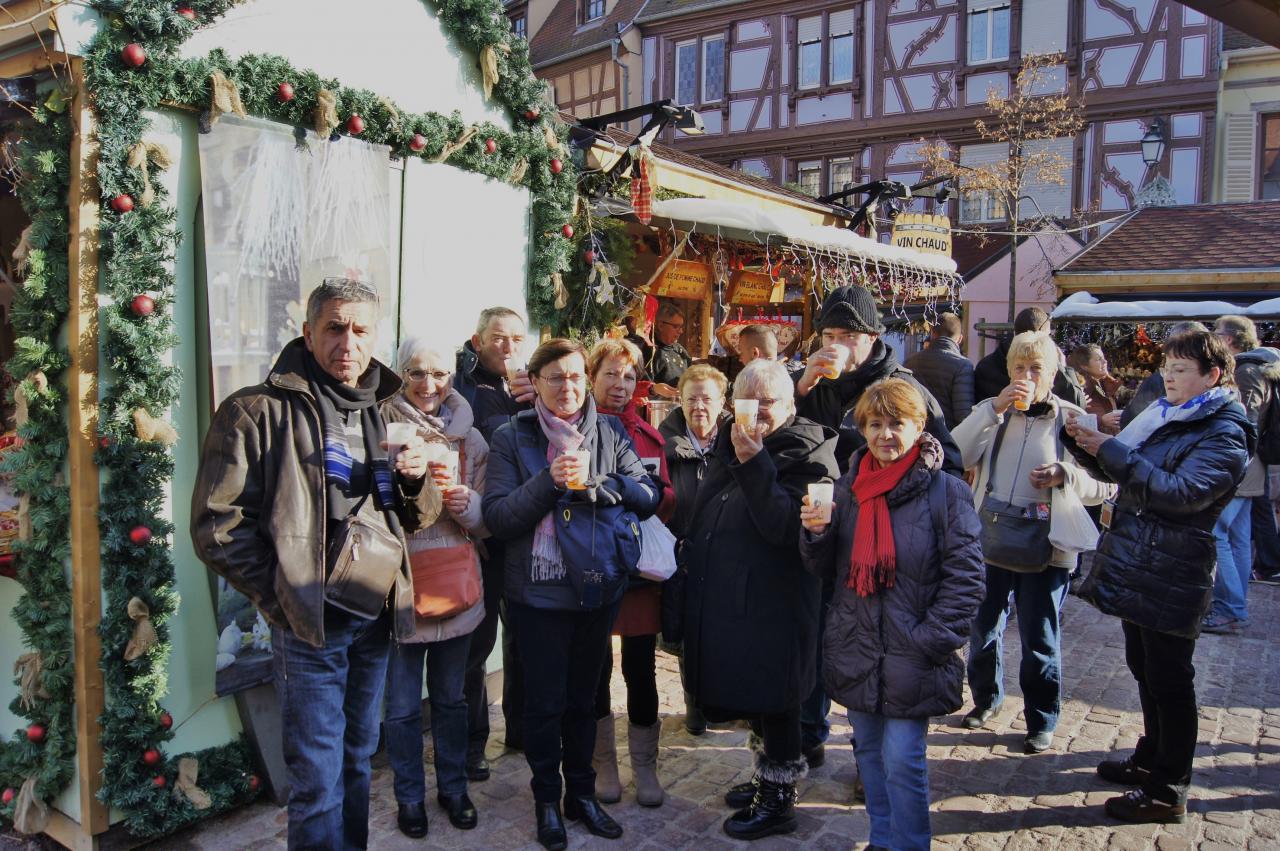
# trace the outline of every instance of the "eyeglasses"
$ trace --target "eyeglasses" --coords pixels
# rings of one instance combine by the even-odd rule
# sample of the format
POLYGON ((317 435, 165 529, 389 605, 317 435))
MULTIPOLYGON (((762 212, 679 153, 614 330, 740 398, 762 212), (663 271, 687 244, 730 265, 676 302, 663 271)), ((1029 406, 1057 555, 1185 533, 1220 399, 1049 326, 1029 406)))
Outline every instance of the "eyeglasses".
POLYGON ((780 402, 780 399, 764 398, 757 399, 759 409, 768 409, 780 402))
POLYGON ((684 399, 683 403, 689 406, 700 405, 706 407, 710 407, 716 404, 723 404, 724 400, 722 396, 715 397, 707 396, 691 396, 684 399))
POLYGON ((1162 376, 1169 377, 1180 377, 1192 374, 1203 374, 1194 368, 1182 367, 1175 367, 1161 366, 1159 370, 1162 376))
POLYGON ((665 325, 678 331, 682 331, 686 325, 682 322, 678 323, 672 322, 668 320, 660 320, 660 324, 665 325))
POLYGON ((536 377, 545 382, 553 389, 561 389, 567 382, 576 385, 585 385, 586 380, 586 376, 582 374, 557 374, 559 375, 544 376, 538 375, 536 377))
POLYGON ((447 371, 418 369, 410 369, 405 371, 406 377, 411 381, 416 382, 420 382, 429 377, 438 382, 443 382, 447 380, 451 377, 452 373, 447 371))

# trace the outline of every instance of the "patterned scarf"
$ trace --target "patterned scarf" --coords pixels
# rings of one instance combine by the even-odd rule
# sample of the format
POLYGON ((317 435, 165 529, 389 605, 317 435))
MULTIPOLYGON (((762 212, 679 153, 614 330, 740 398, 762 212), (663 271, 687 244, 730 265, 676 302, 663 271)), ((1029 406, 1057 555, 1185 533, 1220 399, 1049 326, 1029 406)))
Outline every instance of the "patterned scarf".
POLYGON ((847 587, 852 588, 860 597, 867 597, 879 590, 893 587, 896 569, 896 549, 886 495, 892 491, 920 457, 921 449, 918 443, 901 458, 884 468, 870 451, 865 452, 860 462, 858 474, 852 485, 852 492, 859 506, 859 510, 853 540, 850 571, 847 587))
POLYGON ((1175 406, 1165 398, 1160 398, 1140 413, 1117 435, 1117 439, 1133 449, 1139 448, 1160 428, 1169 423, 1191 419, 1205 403, 1222 397, 1225 392, 1222 387, 1215 387, 1184 403, 1175 406))
MULTIPOLYGON (((545 582, 563 579, 566 575, 562 554, 556 536, 554 511, 548 513, 539 523, 535 531, 532 550, 531 579, 535 582, 545 582)), ((571 421, 556 417, 538 397, 535 402, 535 408, 540 426, 548 441, 547 460, 552 463, 560 454, 578 449, 586 437, 575 427, 581 423, 584 415, 581 410, 571 421)))

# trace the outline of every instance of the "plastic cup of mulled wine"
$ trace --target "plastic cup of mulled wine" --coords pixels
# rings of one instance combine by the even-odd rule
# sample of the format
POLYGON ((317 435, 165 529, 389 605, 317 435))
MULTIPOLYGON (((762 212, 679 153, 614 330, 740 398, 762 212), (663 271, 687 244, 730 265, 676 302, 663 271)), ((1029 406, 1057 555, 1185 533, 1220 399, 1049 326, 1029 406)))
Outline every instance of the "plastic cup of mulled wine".
POLYGON ((834 363, 829 363, 823 372, 822 377, 833 380, 839 377, 843 372, 847 366, 851 355, 850 349, 843 345, 834 343, 831 347, 837 359, 834 363))
POLYGON ((807 488, 810 506, 819 510, 819 521, 828 524, 832 521, 832 512, 834 496, 834 483, 810 483, 807 488))
POLYGON ((399 422, 386 423, 386 439, 388 446, 388 457, 393 466, 396 458, 403 449, 405 444, 411 440, 417 433, 417 427, 411 423, 399 422))
POLYGON ((563 454, 576 460, 576 471, 566 480, 566 488, 578 490, 586 490, 586 481, 589 477, 590 461, 590 450, 573 450, 563 454))
POLYGON ((455 450, 446 450, 439 453, 434 462, 444 467, 438 472, 433 471, 433 479, 441 490, 458 484, 459 453, 455 450))
POLYGON ((1031 407, 1034 391, 1034 389, 1024 396, 1020 396, 1014 400, 1013 405, 1014 408, 1019 411, 1027 411, 1031 407))
POLYGON ((520 372, 524 371, 525 366, 517 360, 508 360, 506 366, 506 377, 508 385, 513 384, 520 372))
POLYGON ((759 409, 759 401, 755 399, 734 399, 734 405, 735 423, 750 431, 756 427, 759 409))

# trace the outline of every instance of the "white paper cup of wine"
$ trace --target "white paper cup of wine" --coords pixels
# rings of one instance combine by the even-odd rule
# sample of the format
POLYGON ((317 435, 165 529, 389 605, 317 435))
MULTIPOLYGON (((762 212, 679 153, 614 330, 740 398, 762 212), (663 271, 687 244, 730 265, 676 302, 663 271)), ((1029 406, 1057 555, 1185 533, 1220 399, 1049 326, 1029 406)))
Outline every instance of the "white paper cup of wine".
POLYGON ((808 495, 810 506, 819 510, 819 518, 822 523, 831 523, 834 494, 834 483, 813 483, 808 485, 808 495))
POLYGON ((566 483, 567 488, 577 490, 582 490, 586 488, 586 481, 589 477, 590 455, 590 450, 575 450, 564 453, 566 455, 577 459, 578 465, 578 472, 571 477, 566 483))
POLYGON ((441 453, 437 461, 443 465, 444 469, 437 478, 437 484, 443 488, 458 484, 459 453, 455 450, 447 450, 441 453))
POLYGON ((734 399, 734 405, 735 423, 749 430, 755 428, 757 421, 759 409, 759 401, 755 399, 734 399))
POLYGON ((1094 431, 1098 431, 1098 416, 1095 414, 1084 414, 1076 417, 1075 420, 1076 425, 1084 427, 1094 431))
POLYGON ((851 350, 842 344, 834 344, 832 348, 837 359, 834 363, 828 364, 823 374, 826 378, 834 380, 840 376, 846 368, 851 356, 851 350))
POLYGON ((388 458, 393 466, 397 456, 402 450, 405 444, 411 440, 417 433, 417 427, 411 423, 394 422, 386 424, 386 439, 388 446, 388 458))

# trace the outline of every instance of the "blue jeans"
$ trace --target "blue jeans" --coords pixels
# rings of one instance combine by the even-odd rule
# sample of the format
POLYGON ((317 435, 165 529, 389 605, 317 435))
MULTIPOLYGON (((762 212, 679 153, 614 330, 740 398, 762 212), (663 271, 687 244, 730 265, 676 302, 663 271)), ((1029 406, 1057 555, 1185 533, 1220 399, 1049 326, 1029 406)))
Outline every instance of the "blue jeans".
POLYGON ((854 731, 856 761, 865 786, 867 812, 870 820, 870 844, 902 851, 929 851, 931 839, 926 741, 928 719, 900 719, 850 710, 849 719, 854 731))
POLYGON ((1017 610, 1022 652, 1019 680, 1024 700, 1024 713, 1028 734, 1054 731, 1058 720, 1061 700, 1061 664, 1060 613, 1069 585, 1069 571, 1065 568, 1048 566, 1038 573, 1014 572, 988 564, 986 568, 986 592, 972 626, 967 674, 975 706, 983 709, 999 707, 1004 697, 1003 666, 1003 641, 1012 593, 1017 610))
POLYGON ((1252 566, 1251 535, 1252 501, 1248 498, 1236 497, 1231 499, 1220 515, 1214 529, 1217 551, 1217 567, 1215 578, 1212 610, 1214 614, 1235 620, 1248 621, 1246 595, 1252 566))
POLYGON ((360 849, 367 848, 371 767, 369 762, 376 748, 390 643, 391 617, 387 610, 373 622, 326 605, 324 616, 325 646, 317 649, 279 627, 272 629, 273 670, 281 711, 284 755, 290 787, 288 806, 288 845, 290 849, 360 849))
POLYGON ((423 760, 422 705, 423 668, 426 659, 426 676, 431 715, 431 731, 435 752, 435 766, 438 794, 456 796, 467 792, 465 769, 468 740, 468 707, 464 694, 471 634, 439 642, 397 644, 391 655, 384 726, 388 758, 394 773, 394 790, 397 801, 402 804, 422 803, 427 795, 423 760))

